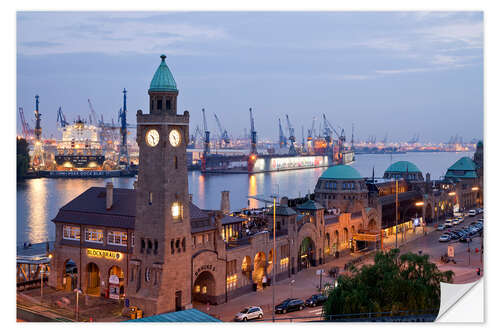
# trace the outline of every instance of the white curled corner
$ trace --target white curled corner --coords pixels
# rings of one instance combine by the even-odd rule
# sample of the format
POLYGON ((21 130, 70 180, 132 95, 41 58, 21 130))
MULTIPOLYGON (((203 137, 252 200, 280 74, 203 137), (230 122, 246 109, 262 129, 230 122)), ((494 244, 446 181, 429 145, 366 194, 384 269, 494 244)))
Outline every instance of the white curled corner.
POLYGON ((441 288, 440 311, 434 322, 484 322, 484 317, 483 310, 484 298, 483 279, 471 283, 461 284, 440 283, 441 288))

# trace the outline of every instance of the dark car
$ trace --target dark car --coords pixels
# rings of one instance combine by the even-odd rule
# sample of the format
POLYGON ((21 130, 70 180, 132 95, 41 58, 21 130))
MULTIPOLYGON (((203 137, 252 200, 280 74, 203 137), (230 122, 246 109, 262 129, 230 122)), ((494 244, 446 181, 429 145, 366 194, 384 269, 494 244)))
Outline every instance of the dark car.
POLYGON ((305 305, 307 306, 314 307, 318 305, 322 305, 327 299, 327 296, 325 296, 321 294, 317 294, 313 295, 305 301, 305 305))
POLYGON ((285 313, 293 311, 300 310, 304 309, 305 305, 304 301, 299 299, 286 299, 286 300, 279 304, 275 307, 275 312, 278 313, 285 313))

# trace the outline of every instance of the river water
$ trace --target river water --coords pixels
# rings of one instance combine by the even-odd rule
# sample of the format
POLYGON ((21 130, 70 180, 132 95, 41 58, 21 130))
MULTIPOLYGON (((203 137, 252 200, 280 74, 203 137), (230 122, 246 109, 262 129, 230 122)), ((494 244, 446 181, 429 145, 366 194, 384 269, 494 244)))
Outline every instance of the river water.
MULTIPOLYGON (((242 174, 226 175, 211 174, 206 176, 197 171, 188 172, 189 178, 189 190, 192 194, 194 203, 205 209, 220 209, 220 192, 224 190, 230 190, 230 197, 231 211, 247 207, 257 207, 262 204, 253 199, 248 199, 248 196, 259 195, 268 196, 276 192, 280 196, 297 197, 308 193, 312 193, 318 178, 326 168, 311 169, 247 175, 242 174)), ((105 182, 112 181, 115 187, 132 188, 135 178, 83 179, 57 179, 42 178, 32 179, 17 183, 17 245, 27 242, 36 243, 55 239, 54 225, 51 219, 55 217, 59 208, 77 196, 88 188, 94 186, 105 186, 105 182)), ((391 163, 402 160, 412 161, 424 174, 430 171, 431 179, 439 179, 453 163, 463 156, 473 157, 473 153, 452 153, 448 152, 430 153, 425 152, 389 155, 375 154, 364 154, 356 156, 356 160, 352 165, 365 177, 371 177, 374 168, 376 177, 381 177, 391 163)))

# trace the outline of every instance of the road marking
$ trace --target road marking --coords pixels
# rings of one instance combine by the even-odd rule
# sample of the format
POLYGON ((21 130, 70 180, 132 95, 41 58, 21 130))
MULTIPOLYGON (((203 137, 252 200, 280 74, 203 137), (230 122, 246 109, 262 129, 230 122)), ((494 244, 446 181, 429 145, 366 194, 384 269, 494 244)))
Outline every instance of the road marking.
POLYGON ((319 309, 313 310, 308 311, 310 312, 308 313, 321 314, 322 312, 322 308, 319 309))

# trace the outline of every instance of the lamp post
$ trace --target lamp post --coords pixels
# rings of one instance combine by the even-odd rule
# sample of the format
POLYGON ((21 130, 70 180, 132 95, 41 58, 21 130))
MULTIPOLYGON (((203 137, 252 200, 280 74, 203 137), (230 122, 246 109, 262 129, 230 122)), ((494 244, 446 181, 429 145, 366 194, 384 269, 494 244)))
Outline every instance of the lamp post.
POLYGON ((79 320, 79 294, 83 294, 82 293, 81 289, 77 288, 73 290, 76 294, 76 301, 75 316, 77 323, 79 320))
POLYGON ((415 206, 420 207, 422 207, 422 229, 425 235, 425 229, 424 212, 424 202, 422 201, 420 201, 415 203, 415 206))
POLYGON ((290 283, 290 298, 293 298, 293 285, 295 282, 295 280, 291 280, 290 283))
POLYGON ((45 272, 44 270, 44 266, 42 265, 41 264, 40 271, 41 282, 40 297, 40 303, 43 303, 43 276, 45 272))
MULTIPOLYGON (((276 217, 276 203, 277 195, 274 194, 270 196, 273 198, 272 204, 273 202, 273 252, 272 250, 273 255, 273 259, 272 263, 273 267, 272 270, 273 274, 272 279, 272 320, 274 323, 275 319, 275 293, 276 271, 276 217)), ((263 201, 265 203, 270 203, 270 200, 264 198, 260 198, 255 196, 250 197, 259 201, 263 201)))
POLYGON ((395 219, 396 217, 396 232, 395 243, 395 247, 398 248, 398 243, 397 245, 398 237, 398 179, 396 179, 396 194, 395 198, 396 214, 395 219))

